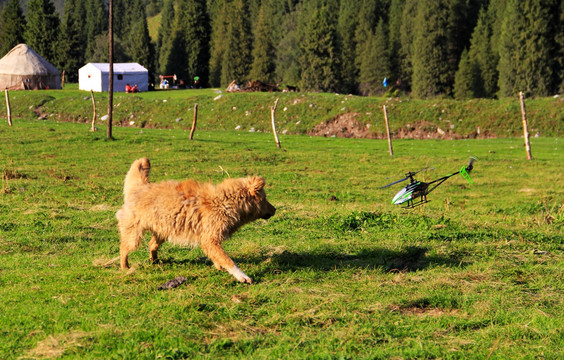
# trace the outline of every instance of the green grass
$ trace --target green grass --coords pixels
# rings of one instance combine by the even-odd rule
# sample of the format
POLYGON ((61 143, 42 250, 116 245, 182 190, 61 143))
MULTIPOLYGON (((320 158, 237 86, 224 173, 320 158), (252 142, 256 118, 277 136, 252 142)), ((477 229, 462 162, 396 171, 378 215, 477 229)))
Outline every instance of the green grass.
POLYGON ((446 141, 394 140, 395 157, 388 156, 386 141, 281 135, 282 149, 276 149, 271 133, 199 130, 192 142, 184 129, 114 128, 115 141, 105 140, 105 127, 91 134, 87 124, 17 118, 12 128, 0 122, 0 313, 0 358, 133 358, 137 359, 228 358, 547 358, 561 358, 563 345, 563 228, 564 222, 562 166, 564 159, 561 138, 532 138, 533 161, 527 161, 521 138, 446 141), (162 245, 160 265, 149 265, 146 244, 131 256, 132 272, 118 271, 119 242, 115 214, 121 205, 123 178, 131 162, 142 155, 152 159, 152 181, 186 178, 216 182, 225 178, 259 174, 266 178, 268 198, 279 210, 272 219, 247 225, 224 245, 227 251, 256 284, 240 285, 228 273, 216 271, 200 250, 162 245), (377 188, 403 176, 406 171, 431 166, 435 169, 420 173, 420 180, 429 180, 453 172, 466 164, 470 155, 478 156, 471 185, 454 176, 430 195, 431 202, 410 212, 389 204, 400 185, 386 189, 377 188), (173 290, 158 291, 159 284, 183 275, 189 282, 173 290))

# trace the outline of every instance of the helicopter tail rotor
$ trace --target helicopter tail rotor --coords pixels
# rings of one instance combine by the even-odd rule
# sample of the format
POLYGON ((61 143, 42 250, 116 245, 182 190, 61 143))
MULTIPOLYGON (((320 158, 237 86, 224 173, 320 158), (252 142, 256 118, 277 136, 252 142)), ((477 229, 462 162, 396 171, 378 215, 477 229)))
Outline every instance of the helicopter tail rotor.
POLYGON ((469 173, 472 171, 473 167, 473 163, 478 160, 476 157, 471 157, 467 167, 466 168, 466 172, 469 173))
POLYGON ((459 171, 463 178, 464 178, 471 184, 473 184, 473 180, 471 178, 469 174, 472 171, 473 167, 473 163, 478 160, 477 159, 476 157, 471 157, 469 162, 467 166, 466 167, 462 167, 459 171))

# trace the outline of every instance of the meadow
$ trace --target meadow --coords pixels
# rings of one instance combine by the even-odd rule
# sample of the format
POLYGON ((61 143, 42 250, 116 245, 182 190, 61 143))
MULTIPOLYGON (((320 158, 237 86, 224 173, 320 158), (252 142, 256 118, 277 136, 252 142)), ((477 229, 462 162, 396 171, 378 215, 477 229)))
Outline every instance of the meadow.
POLYGON ((70 358, 92 359, 277 358, 346 359, 350 358, 549 359, 562 358, 563 339, 564 195, 562 137, 531 138, 534 160, 527 161, 521 138, 448 140, 394 140, 394 157, 388 155, 386 140, 351 139, 280 135, 282 149, 276 149, 272 134, 263 132, 198 130, 191 142, 186 128, 164 129, 115 127, 113 141, 107 141, 103 124, 92 134, 88 124, 22 118, 9 128, 3 118, 0 124, 0 314, 0 359, 70 358), (217 183, 225 178, 257 174, 266 177, 268 198, 278 211, 269 221, 260 220, 241 229, 224 246, 242 270, 256 281, 251 285, 238 284, 228 273, 217 271, 200 250, 163 245, 158 265, 149 264, 147 242, 129 258, 133 269, 124 273, 118 269, 119 238, 114 214, 121 207, 123 178, 133 160, 142 156, 152 159, 152 181, 189 178, 217 183), (477 156, 471 184, 457 175, 432 192, 429 203, 409 211, 391 204, 392 196, 402 187, 378 188, 426 166, 433 168, 418 174, 419 180, 430 180, 457 171, 472 156, 477 156), (182 275, 189 281, 173 290, 158 290, 159 285, 182 275))

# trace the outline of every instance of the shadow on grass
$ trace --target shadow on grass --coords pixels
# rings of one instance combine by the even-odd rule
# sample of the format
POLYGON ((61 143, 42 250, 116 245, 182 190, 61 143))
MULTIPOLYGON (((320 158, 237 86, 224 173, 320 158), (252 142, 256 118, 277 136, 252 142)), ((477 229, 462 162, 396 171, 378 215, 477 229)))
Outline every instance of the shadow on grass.
MULTIPOLYGON (((429 249, 422 247, 408 247, 399 251, 395 251, 381 248, 362 250, 354 254, 344 254, 331 251, 311 253, 299 253, 286 250, 275 250, 267 253, 248 256, 232 259, 244 268, 244 264, 253 264, 262 269, 252 275, 261 278, 265 274, 274 272, 279 273, 298 271, 304 269, 310 269, 318 271, 329 271, 341 269, 379 269, 385 272, 411 272, 437 266, 448 267, 466 267, 469 262, 462 262, 459 258, 436 256, 427 256, 429 249)), ((211 261, 205 257, 199 257, 195 259, 184 259, 164 258, 159 262, 164 265, 200 264, 205 263, 212 265, 211 261)))
MULTIPOLYGON (((277 253, 251 258, 247 262, 252 263, 269 263, 268 270, 291 271, 307 268, 322 271, 326 271, 345 268, 380 269, 387 272, 411 272, 425 269, 431 266, 467 266, 460 259, 437 256, 427 256, 428 249, 421 247, 408 247, 400 251, 394 251, 386 249, 366 249, 354 254, 341 254, 332 252, 322 253, 297 253, 285 250, 277 253)), ((241 262, 245 262, 243 258, 241 262)))

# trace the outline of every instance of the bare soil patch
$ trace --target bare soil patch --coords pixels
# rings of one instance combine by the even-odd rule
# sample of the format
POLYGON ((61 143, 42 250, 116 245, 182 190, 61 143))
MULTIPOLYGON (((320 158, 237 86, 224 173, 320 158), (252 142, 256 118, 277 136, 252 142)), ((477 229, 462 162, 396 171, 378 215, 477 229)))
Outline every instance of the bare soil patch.
MULTIPOLYGON (((355 119, 360 114, 356 113, 344 113, 317 125, 311 130, 307 132, 308 135, 315 136, 353 138, 386 139, 386 133, 378 133, 370 129, 370 125, 366 125, 355 119)), ((417 120, 398 129, 391 131, 392 138, 401 139, 454 139, 477 138, 495 138, 495 134, 487 132, 469 134, 464 136, 450 130, 441 128, 435 124, 424 120, 417 120)))
POLYGON ((314 136, 354 138, 370 138, 374 139, 379 137, 374 132, 370 130, 370 127, 363 124, 354 118, 359 115, 356 113, 344 113, 346 114, 341 114, 333 118, 315 126, 312 130, 308 131, 307 135, 314 136))

